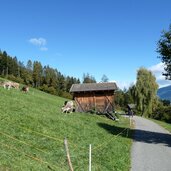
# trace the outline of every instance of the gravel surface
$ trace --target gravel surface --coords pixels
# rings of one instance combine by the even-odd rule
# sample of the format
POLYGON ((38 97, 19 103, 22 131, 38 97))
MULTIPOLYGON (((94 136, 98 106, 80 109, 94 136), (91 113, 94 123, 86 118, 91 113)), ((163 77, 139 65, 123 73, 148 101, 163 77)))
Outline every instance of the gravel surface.
POLYGON ((132 155, 131 153, 132 160, 131 171, 171 171, 171 134, 163 128, 158 125, 155 123, 144 118, 136 116, 134 116, 135 126, 135 131, 134 140, 132 148, 132 155))

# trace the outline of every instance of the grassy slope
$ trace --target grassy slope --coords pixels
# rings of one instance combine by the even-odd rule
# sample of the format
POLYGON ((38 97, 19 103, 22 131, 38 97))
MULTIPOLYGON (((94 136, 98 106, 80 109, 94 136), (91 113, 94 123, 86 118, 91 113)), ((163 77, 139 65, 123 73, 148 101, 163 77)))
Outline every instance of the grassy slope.
POLYGON ((123 118, 117 123, 104 117, 95 115, 75 113, 71 114, 62 114, 60 109, 65 99, 47 94, 34 89, 32 89, 27 95, 14 89, 6 90, 0 87, 0 171, 4 168, 8 168, 15 171, 25 170, 23 171, 32 170, 38 171, 40 170, 44 171, 49 170, 69 170, 67 164, 63 141, 66 136, 67 138, 71 155, 71 159, 73 164, 74 170, 83 171, 88 170, 88 148, 89 144, 92 144, 92 171, 128 171, 130 166, 130 153, 131 139, 127 138, 127 134, 124 128, 129 127, 129 122, 123 118), (115 136, 122 131, 124 132, 118 136, 115 136))

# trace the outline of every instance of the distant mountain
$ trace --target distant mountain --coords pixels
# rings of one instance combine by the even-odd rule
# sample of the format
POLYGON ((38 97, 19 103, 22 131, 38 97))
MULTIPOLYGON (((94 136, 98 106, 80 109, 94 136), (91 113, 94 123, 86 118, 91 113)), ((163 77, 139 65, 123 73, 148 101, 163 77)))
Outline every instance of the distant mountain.
POLYGON ((171 102, 171 85, 169 86, 158 89, 157 95, 162 99, 170 100, 171 102))

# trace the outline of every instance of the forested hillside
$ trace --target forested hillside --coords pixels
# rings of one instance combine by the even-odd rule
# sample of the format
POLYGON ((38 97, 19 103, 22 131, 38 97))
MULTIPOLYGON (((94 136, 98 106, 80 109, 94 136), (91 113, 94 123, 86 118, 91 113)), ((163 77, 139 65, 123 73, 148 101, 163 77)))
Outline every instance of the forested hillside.
POLYGON ((22 62, 17 59, 17 57, 12 57, 5 51, 1 52, 0 50, 0 76, 17 82, 22 83, 52 94, 61 96, 69 98, 72 96, 68 93, 70 88, 72 84, 76 83, 80 83, 80 80, 71 76, 64 76, 61 72, 56 69, 51 68, 49 65, 45 66, 42 65, 41 62, 28 60, 28 61, 26 65, 22 62))

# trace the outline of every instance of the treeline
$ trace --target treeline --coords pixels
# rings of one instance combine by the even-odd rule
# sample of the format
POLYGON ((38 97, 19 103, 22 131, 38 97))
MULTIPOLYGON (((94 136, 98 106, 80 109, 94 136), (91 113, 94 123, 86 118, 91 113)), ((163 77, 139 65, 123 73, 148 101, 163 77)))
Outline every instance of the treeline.
MULTIPOLYGON (((135 90, 135 86, 130 86, 129 89, 122 90, 118 90, 115 94, 115 106, 117 110, 120 110, 127 114, 128 114, 127 104, 135 104, 135 108, 133 110, 134 114, 138 115, 142 115, 142 111, 140 110, 134 94, 135 90)), ((149 112, 143 115, 144 116, 154 119, 160 120, 163 121, 170 123, 171 123, 171 108, 170 101, 168 100, 163 100, 158 98, 157 97, 155 101, 153 101, 151 112, 149 112)))
POLYGON ((124 113, 128 113, 127 109, 127 105, 129 104, 133 104, 136 106, 133 110, 136 115, 138 115, 151 118, 165 121, 171 123, 171 108, 170 101, 168 100, 161 100, 157 95, 158 85, 157 85, 155 76, 148 70, 144 68, 140 68, 137 72, 137 77, 136 84, 131 85, 128 90, 120 90, 116 92, 115 97, 115 104, 116 108, 126 112, 124 113))
MULTIPOLYGON (((49 65, 45 66, 42 66, 41 62, 28 60, 27 64, 25 66, 22 61, 18 61, 17 57, 12 57, 8 55, 6 51, 0 51, 0 76, 16 82, 28 85, 33 87, 51 94, 61 96, 67 98, 72 98, 69 92, 71 86, 76 83, 80 83, 80 80, 76 78, 69 76, 65 76, 60 72, 56 69, 51 68, 49 65)), ((86 74, 85 77, 86 79, 86 74)))
MULTIPOLYGON (((116 107, 126 111, 126 106, 131 103, 135 104, 136 108, 134 109, 136 114, 139 115, 156 119, 165 121, 171 123, 171 102, 168 100, 162 100, 158 98, 157 94, 158 86, 156 82, 156 78, 155 77, 151 72, 144 68, 140 68, 137 72, 137 75, 136 84, 131 86, 128 90, 124 90, 124 91, 121 90, 116 93, 116 99, 115 101, 116 107)), ((159 57, 164 65, 164 73, 161 73, 164 75, 166 80, 171 80, 171 24, 168 31, 165 31, 167 30, 162 31, 162 35, 157 44, 157 52, 159 53, 159 57)))

